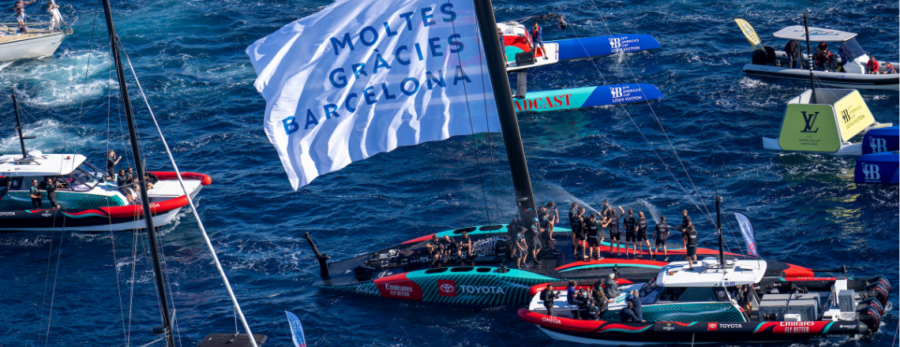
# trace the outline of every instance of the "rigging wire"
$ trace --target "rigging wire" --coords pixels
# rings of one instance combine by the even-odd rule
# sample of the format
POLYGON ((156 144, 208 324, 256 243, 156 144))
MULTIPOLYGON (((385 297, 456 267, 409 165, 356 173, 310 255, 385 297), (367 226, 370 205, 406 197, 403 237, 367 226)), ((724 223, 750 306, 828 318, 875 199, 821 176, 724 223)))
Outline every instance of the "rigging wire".
POLYGON ((168 145, 141 85, 128 55, 123 46, 122 51, 126 59, 129 68, 132 73, 141 96, 144 101, 147 108, 159 135, 161 142, 164 147, 190 206, 192 212, 203 237, 208 247, 217 269, 241 321, 247 334, 251 336, 250 341, 252 346, 258 347, 257 343, 248 324, 217 255, 206 230, 198 213, 193 200, 187 190, 180 171, 178 168, 171 151, 168 145))
MULTIPOLYGON (((493 137, 494 137, 490 130, 490 121, 488 117, 489 113, 486 99, 484 103, 485 113, 485 120, 487 128, 487 132, 490 160, 490 170, 493 183, 493 191, 496 215, 498 224, 501 224, 500 212, 498 200, 496 178, 495 167, 492 147, 493 137)), ((481 58, 483 56, 482 49, 483 41, 482 43, 480 35, 476 35, 476 46, 478 47, 482 87, 483 92, 486 92, 485 74, 484 69, 484 64, 481 58)), ((479 28, 477 24, 477 18, 476 21, 476 28, 479 28)), ((503 47, 503 42, 501 42, 501 47, 503 47)))
MULTIPOLYGON (((485 207, 485 211, 488 221, 488 225, 492 224, 491 221, 484 182, 482 167, 480 162, 480 158, 478 153, 476 133, 474 127, 474 123, 472 119, 471 110, 467 90, 466 83, 463 83, 464 96, 466 101, 466 106, 472 132, 472 141, 480 178, 482 191, 483 191, 483 198, 485 207)), ((456 50, 457 58, 460 62, 461 65, 463 60, 461 57, 460 50, 456 50)), ((455 20, 451 20, 451 24, 455 35, 456 33, 455 20)), ((459 67, 463 74, 465 73, 460 65, 459 67)), ((449 0, 446 4, 450 4, 449 0)))
MULTIPOLYGON (((59 276, 59 266, 61 259, 63 240, 64 240, 66 219, 65 214, 63 214, 63 221, 61 229, 61 238, 59 247, 57 253, 57 260, 56 265, 53 285, 51 295, 51 299, 49 307, 47 331, 45 337, 45 346, 49 346, 49 338, 52 322, 52 316, 53 308, 55 300, 55 292, 56 288, 57 280, 59 276)), ((63 213, 58 210, 57 214, 58 213, 63 213)), ((55 206, 51 206, 52 209, 55 206)), ((55 223, 55 217, 54 219, 54 225, 55 223)))

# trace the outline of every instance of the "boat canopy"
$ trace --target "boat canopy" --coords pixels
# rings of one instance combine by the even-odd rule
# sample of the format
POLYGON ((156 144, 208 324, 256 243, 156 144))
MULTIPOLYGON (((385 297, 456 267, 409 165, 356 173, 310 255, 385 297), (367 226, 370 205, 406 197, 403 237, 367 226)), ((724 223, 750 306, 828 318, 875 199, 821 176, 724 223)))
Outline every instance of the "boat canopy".
MULTIPOLYGON (((842 42, 850 40, 856 37, 857 33, 846 32, 830 29, 810 27, 809 38, 810 42, 842 42)), ((792 40, 805 41, 806 39, 806 33, 804 27, 800 25, 790 26, 773 33, 776 38, 792 40)))
POLYGON ((29 157, 24 160, 22 155, 4 155, 0 156, 0 176, 9 176, 13 177, 30 176, 51 176, 68 175, 85 162, 86 157, 78 154, 42 154, 38 151, 29 152, 29 157))
POLYGON ((719 266, 716 258, 709 257, 695 264, 693 270, 689 269, 687 262, 673 262, 661 269, 657 278, 656 284, 665 287, 704 287, 733 286, 758 283, 763 277, 768 264, 762 260, 741 260, 737 261, 727 260, 724 268, 719 266))

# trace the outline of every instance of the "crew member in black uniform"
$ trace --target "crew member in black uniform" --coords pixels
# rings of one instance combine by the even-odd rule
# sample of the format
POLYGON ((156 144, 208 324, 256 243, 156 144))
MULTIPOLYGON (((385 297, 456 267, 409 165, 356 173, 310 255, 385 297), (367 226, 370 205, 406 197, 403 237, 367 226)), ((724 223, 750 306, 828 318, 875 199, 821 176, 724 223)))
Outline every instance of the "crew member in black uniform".
MULTIPOLYGON (((525 238, 528 245, 528 249, 530 254, 533 258, 535 262, 535 267, 537 267, 540 263, 537 256, 539 253, 542 246, 540 238, 541 229, 540 224, 538 217, 535 217, 533 223, 532 228, 526 231, 525 238)), ((527 264, 527 258, 526 261, 527 264)))
POLYGON ((655 252, 651 249, 651 259, 656 261, 656 257, 660 248, 662 248, 664 253, 664 257, 665 257, 663 261, 668 262, 669 258, 668 259, 667 253, 666 240, 669 234, 669 226, 665 223, 666 219, 664 216, 660 216, 660 222, 656 226, 654 231, 655 247, 655 252))
POLYGON ((513 255, 517 260, 517 267, 520 269, 524 267, 527 259, 528 249, 525 235, 526 231, 526 228, 519 226, 517 231, 519 231, 514 239, 514 246, 515 246, 513 255))
POLYGON ((602 259, 599 248, 603 238, 603 235, 600 231, 601 224, 596 220, 596 215, 592 213, 589 218, 585 224, 589 251, 588 252, 589 256, 587 260, 594 259, 594 251, 597 250, 597 259, 602 259))
POLYGON ((440 263, 441 259, 441 248, 440 241, 437 235, 438 234, 434 234, 431 241, 425 245, 432 259, 432 266, 435 267, 440 263))
MULTIPOLYGON (((616 213, 615 209, 609 209, 606 220, 603 226, 609 228, 610 237, 610 241, 611 253, 618 255, 620 242, 621 238, 621 234, 619 228, 619 218, 616 213), (611 249, 614 245, 615 250, 611 249)), ((619 205, 619 208, 624 216, 624 211, 619 205)))
POLYGON ((521 225, 518 216, 514 216, 512 220, 507 226, 508 239, 507 244, 508 257, 511 261, 516 253, 517 247, 515 243, 517 239, 519 232, 519 228, 521 225))
POLYGON ((695 229, 694 225, 690 225, 684 233, 684 241, 686 245, 687 252, 686 256, 686 260, 688 260, 690 265, 690 269, 693 270, 693 264, 697 259, 696 255, 697 247, 697 242, 698 234, 695 229))
MULTIPOLYGON (((682 237, 683 241, 686 240, 685 236, 685 232, 688 227, 692 225, 691 219, 688 215, 688 213, 687 209, 683 209, 682 214, 683 218, 682 223, 675 229, 683 233, 682 237)), ((685 242, 683 245, 684 249, 688 246, 685 242)))
POLYGON ((40 187, 38 180, 34 179, 32 181, 32 185, 30 189, 30 197, 32 201, 33 208, 38 209, 42 207, 42 202, 43 194, 40 190, 39 185, 40 187))
MULTIPOLYGON (((572 232, 572 238, 573 256, 577 258, 579 248, 581 248, 582 258, 583 259, 585 254, 584 253, 584 246, 579 242, 584 240, 584 232, 582 227, 584 222, 582 216, 584 209, 576 209, 573 207, 574 212, 570 210, 570 225, 572 232)), ((573 206, 577 207, 577 204, 573 204, 573 206)))
POLYGON ((547 310, 547 316, 553 316, 553 311, 554 301, 559 297, 559 293, 552 288, 552 284, 548 283, 546 288, 542 292, 540 297, 543 302, 544 306, 547 310))
POLYGON ((572 203, 572 206, 570 210, 569 211, 568 216, 571 224, 571 221, 577 213, 578 208, 578 204, 576 203, 572 203))
POLYGON ((553 217, 557 224, 560 218, 559 217, 558 209, 553 201, 551 201, 546 204, 545 209, 545 210, 548 215, 548 216, 553 217))
POLYGON ((550 214, 546 222, 542 227, 542 233, 540 234, 542 243, 547 245, 550 251, 555 254, 559 253, 555 245, 555 240, 552 236, 554 231, 554 227, 556 220, 553 214, 550 214))
POLYGON ((459 260, 459 248, 457 243, 448 236, 450 235, 445 235, 442 241, 444 248, 444 256, 445 254, 444 262, 459 260))
POLYGON ((42 183, 40 188, 47 191, 47 197, 50 203, 50 208, 55 208, 59 210, 60 206, 57 202, 56 190, 59 188, 62 188, 62 184, 58 180, 48 176, 45 178, 45 182, 42 183))
POLYGON ((635 227, 636 221, 633 215, 633 210, 629 208, 627 217, 623 221, 623 225, 625 232, 625 240, 626 238, 625 247, 625 254, 627 259, 628 250, 634 248, 635 238, 635 227))
POLYGON ((636 241, 635 258, 637 258, 639 254, 642 259, 643 257, 643 245, 646 244, 649 252, 651 248, 648 236, 647 231, 648 222, 643 213, 644 212, 639 212, 639 218, 636 224, 636 241))
POLYGON ((573 301, 573 303, 579 308, 576 312, 576 319, 587 319, 588 315, 587 313, 588 301, 588 297, 586 294, 584 289, 579 289, 573 301))

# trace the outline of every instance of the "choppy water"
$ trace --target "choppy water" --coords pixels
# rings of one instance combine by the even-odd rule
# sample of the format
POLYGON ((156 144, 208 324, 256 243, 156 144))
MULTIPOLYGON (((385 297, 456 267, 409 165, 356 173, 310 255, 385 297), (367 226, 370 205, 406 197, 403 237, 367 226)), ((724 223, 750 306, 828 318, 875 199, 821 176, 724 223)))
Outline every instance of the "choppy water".
MULTIPOLYGON (((508 220, 514 211, 511 183, 499 134, 475 138, 487 194, 483 194, 472 137, 460 137, 383 154, 322 177, 294 193, 261 127, 265 103, 252 87, 255 74, 244 52, 246 46, 291 21, 315 12, 328 1, 199 1, 143 0, 113 3, 116 25, 182 169, 211 174, 214 183, 202 191, 198 207, 255 332, 267 334, 275 347, 291 343, 283 310, 292 310, 303 319, 311 345, 542 345, 555 343, 515 317, 516 307, 483 309, 444 307, 323 292, 311 286, 319 270, 301 235, 309 231, 322 249, 338 259, 436 231, 508 220)), ((858 32, 861 45, 881 59, 898 60, 898 4, 894 1, 637 1, 596 2, 574 1, 495 1, 498 21, 554 12, 565 14, 571 29, 544 26, 548 40, 616 33, 649 33, 662 42, 663 50, 596 59, 602 78, 589 61, 566 62, 531 74, 532 90, 631 82, 653 83, 666 97, 652 106, 691 178, 686 176, 647 105, 525 115, 519 119, 537 198, 562 203, 580 199, 596 208, 604 197, 619 205, 673 218, 683 207, 691 210, 707 244, 712 244, 711 225, 693 204, 712 210, 716 181, 727 211, 743 211, 754 221, 763 257, 818 268, 853 265, 856 276, 887 275, 898 288, 898 188, 852 184, 853 158, 763 151, 760 137, 776 135, 786 100, 804 91, 804 84, 746 78, 740 68, 750 59, 749 46, 731 18, 743 17, 753 24, 765 42, 780 46, 770 35, 784 26, 799 24, 799 9, 811 7, 811 24, 858 32), (631 119, 652 143, 640 137, 631 119)), ((154 339, 149 329, 160 322, 144 234, 136 243, 132 234, 55 233, 0 235, 0 345, 141 345, 154 339)), ((27 145, 45 152, 75 151, 89 155, 99 164, 106 148, 126 152, 123 122, 100 4, 61 0, 65 17, 80 17, 74 33, 53 57, 0 65, 0 93, 17 92, 25 111, 26 133, 40 137, 27 145)), ((182 345, 196 345, 206 333, 234 331, 233 311, 190 215, 183 212, 176 224, 165 227, 163 241, 182 345)), ((135 103, 148 166, 165 170, 169 167, 143 107, 135 103)), ((897 92, 861 92, 878 121, 897 123, 900 110, 897 92)), ((873 340, 834 340, 804 344, 836 346, 893 345, 899 315, 893 309, 873 340)), ((16 152, 10 99, 1 98, 0 152, 16 152)), ((729 246, 735 250, 743 244, 727 232, 729 246)), ((897 307, 896 289, 890 301, 897 307)))

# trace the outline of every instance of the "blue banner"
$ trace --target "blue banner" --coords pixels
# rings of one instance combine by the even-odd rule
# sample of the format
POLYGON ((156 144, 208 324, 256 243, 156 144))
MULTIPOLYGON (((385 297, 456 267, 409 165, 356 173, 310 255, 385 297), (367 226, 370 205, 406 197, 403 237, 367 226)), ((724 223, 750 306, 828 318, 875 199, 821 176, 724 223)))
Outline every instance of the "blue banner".
POLYGON ((292 339, 295 347, 305 347, 307 346, 303 329, 302 324, 300 320, 296 315, 289 311, 285 311, 291 329, 292 339))
POLYGON ((650 35, 644 34, 626 34, 624 35, 601 36, 576 39, 571 39, 552 41, 558 43, 559 47, 559 60, 566 60, 608 55, 614 54, 620 52, 634 52, 644 50, 657 49, 661 47, 658 41, 650 35))
POLYGON ((735 212, 735 216, 737 220, 743 236, 747 244, 748 250, 748 254, 753 255, 751 256, 759 257, 753 228, 751 223, 747 216, 739 212, 735 212))
POLYGON ((896 126, 895 126, 870 130, 865 133, 862 144, 862 154, 867 154, 889 152, 900 150, 900 127, 896 126))

